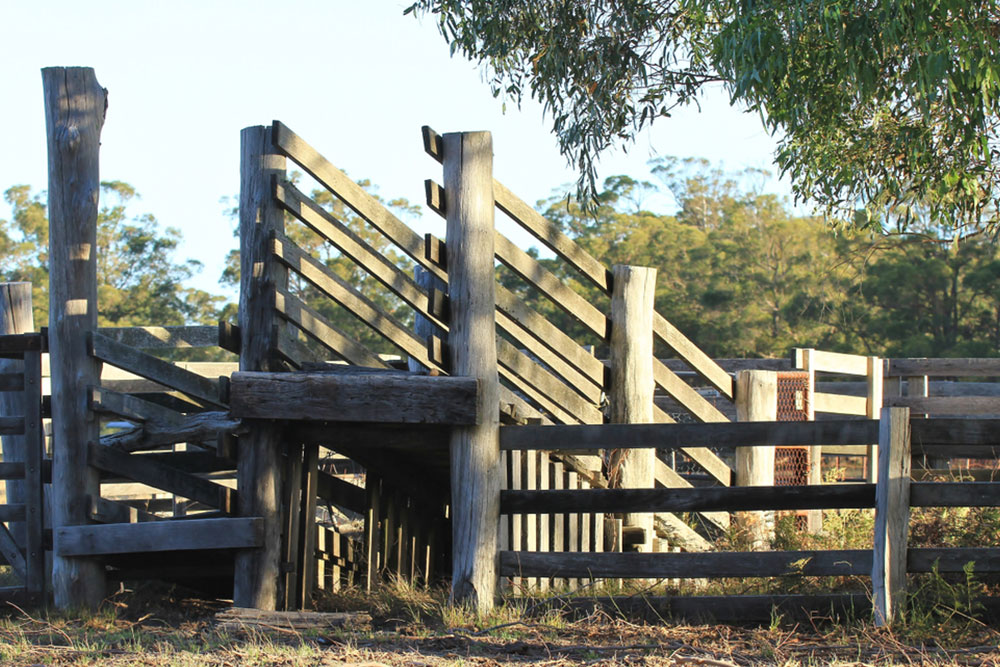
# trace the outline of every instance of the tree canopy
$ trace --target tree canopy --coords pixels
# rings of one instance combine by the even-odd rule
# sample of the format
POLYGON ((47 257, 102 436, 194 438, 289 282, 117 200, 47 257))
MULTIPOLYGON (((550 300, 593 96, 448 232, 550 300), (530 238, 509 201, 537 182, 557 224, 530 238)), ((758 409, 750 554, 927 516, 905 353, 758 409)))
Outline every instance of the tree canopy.
POLYGON ((996 3, 959 0, 510 0, 417 0, 405 11, 434 15, 452 50, 487 66, 494 94, 518 101, 528 95, 542 102, 551 116, 562 152, 581 173, 580 194, 597 195, 595 159, 610 146, 631 141, 643 127, 683 104, 696 103, 705 85, 723 82, 734 101, 760 113, 767 128, 778 135, 777 164, 792 177, 795 196, 815 202, 843 219, 905 231, 912 220, 920 220, 953 237, 1000 226, 1000 105, 1000 9, 996 3))

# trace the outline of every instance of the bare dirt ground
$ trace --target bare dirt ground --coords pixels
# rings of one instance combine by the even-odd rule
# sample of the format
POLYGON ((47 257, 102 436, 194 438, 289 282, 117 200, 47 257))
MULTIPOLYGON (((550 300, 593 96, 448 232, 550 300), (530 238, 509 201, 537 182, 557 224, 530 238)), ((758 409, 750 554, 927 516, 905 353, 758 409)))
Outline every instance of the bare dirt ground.
MULTIPOLYGON (((321 631, 257 625, 235 630, 222 630, 214 616, 225 604, 195 599, 175 591, 113 596, 97 614, 74 615, 7 607, 0 622, 0 665, 149 665, 157 667, 197 665, 481 665, 486 666, 535 664, 551 666, 600 665, 712 666, 753 665, 1000 665, 1000 632, 974 622, 939 627, 940 636, 916 638, 911 631, 888 631, 861 622, 848 625, 784 624, 778 619, 768 627, 634 623, 599 612, 583 619, 569 620, 552 611, 536 617, 512 606, 483 624, 434 606, 433 598, 403 601, 370 600, 351 627, 321 631)), ((350 606, 361 607, 366 603, 354 598, 350 606)))

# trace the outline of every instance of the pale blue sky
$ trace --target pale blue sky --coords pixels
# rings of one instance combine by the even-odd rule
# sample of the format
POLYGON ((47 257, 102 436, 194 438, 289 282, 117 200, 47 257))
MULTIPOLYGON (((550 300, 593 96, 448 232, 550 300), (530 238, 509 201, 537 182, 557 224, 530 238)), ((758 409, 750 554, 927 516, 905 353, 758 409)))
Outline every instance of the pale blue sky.
MULTIPOLYGON (((45 134, 40 68, 47 66, 91 66, 109 93, 109 110, 102 137, 102 178, 131 182, 143 196, 134 212, 152 212, 162 224, 180 227, 186 240, 180 255, 200 260, 206 267, 193 284, 216 292, 223 258, 235 239, 219 198, 238 193, 239 129, 280 119, 353 177, 371 179, 384 197, 401 196, 422 204, 424 178, 440 179, 440 166, 423 154, 419 127, 427 123, 438 131, 489 130, 493 133, 496 177, 530 203, 548 196, 554 188, 575 181, 576 175, 566 167, 538 104, 503 110, 474 64, 450 56, 432 21, 401 16, 406 3, 395 0, 310 0, 279 3, 254 0, 91 1, 85 2, 0 0, 0 91, 4 91, 0 114, 0 191, 20 182, 46 188, 45 134)), ((706 98, 701 114, 693 109, 659 122, 625 154, 608 155, 601 163, 601 177, 622 173, 646 177, 645 162, 656 155, 702 156, 733 169, 750 166, 770 169, 774 144, 755 116, 730 109, 722 93, 706 98)), ((443 222, 426 210, 418 229, 443 234, 443 222)), ((0 218, 10 212, 0 203, 0 218)))

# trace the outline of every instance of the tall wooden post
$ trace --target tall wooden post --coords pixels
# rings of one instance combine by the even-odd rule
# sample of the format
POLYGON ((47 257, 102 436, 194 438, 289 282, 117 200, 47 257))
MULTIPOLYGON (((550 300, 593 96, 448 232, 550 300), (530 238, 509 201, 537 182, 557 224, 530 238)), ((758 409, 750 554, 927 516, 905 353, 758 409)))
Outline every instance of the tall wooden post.
MULTIPOLYGON (((240 248, 241 256, 241 283, 239 317, 241 333, 240 371, 275 370, 272 360, 278 329, 274 305, 274 287, 284 285, 288 275, 270 257, 269 243, 271 231, 283 231, 283 212, 275 205, 272 193, 272 178, 284 178, 286 162, 284 157, 276 154, 271 141, 271 127, 256 126, 243 129, 241 136, 240 248)), ((280 429, 272 422, 261 421, 252 425, 247 435, 241 436, 238 458, 239 515, 262 517, 264 525, 264 546, 254 550, 244 550, 237 554, 234 584, 234 601, 237 606, 274 610, 278 602, 281 552, 280 497, 281 490, 280 429)))
MULTIPOLYGON (((867 409, 867 418, 872 419, 879 419, 883 404, 884 363, 880 357, 869 356, 867 360, 867 388, 868 392, 867 409)), ((875 483, 878 477, 878 464, 880 457, 877 446, 869 445, 867 449, 867 457, 866 482, 875 483)))
MULTIPOLYGON (((96 227, 100 181, 99 172, 100 136, 107 106, 107 91, 98 84, 93 68, 53 68, 42 69, 47 131, 49 187, 48 191, 50 286, 49 344, 52 390, 53 450, 53 527, 88 524, 88 496, 100 493, 97 471, 87 465, 88 444, 99 441, 99 419, 88 409, 87 386, 99 385, 100 363, 88 354, 87 334, 97 328, 96 227)), ((97 559, 53 557, 53 589, 56 606, 63 608, 78 606, 95 608, 105 596, 104 568, 97 559)))
POLYGON ((453 429, 450 442, 453 552, 452 602, 467 603, 483 613, 493 608, 497 586, 497 543, 500 491, 499 420, 499 386, 496 350, 494 254, 494 206, 492 166, 492 138, 489 132, 446 133, 443 138, 447 233, 446 240, 450 306, 448 353, 452 375, 476 377, 479 381, 478 410, 481 419, 478 425, 453 429))
MULTIPOLYGON (((815 350, 811 349, 801 349, 803 362, 801 367, 808 373, 805 407, 807 421, 815 421, 815 405, 816 379, 815 366, 812 358, 815 350)), ((822 445, 813 445, 808 447, 808 460, 807 485, 819 485, 823 484, 822 473, 822 445)), ((811 533, 817 534, 821 532, 823 527, 823 510, 806 510, 807 524, 807 530, 811 533)))
MULTIPOLYGON (((738 421, 777 421, 777 374, 770 371, 744 370, 738 372, 735 388, 735 398, 738 421)), ((752 447, 737 447, 736 452, 736 483, 740 486, 774 486, 774 478, 775 447, 765 446, 752 447)), ((751 538, 756 546, 762 546, 773 534, 773 512, 746 512, 738 515, 750 531, 751 538)))
POLYGON ((910 441, 909 408, 883 408, 880 417, 878 450, 879 456, 876 493, 874 546, 872 575, 873 603, 876 626, 888 625, 898 620, 905 603, 907 546, 910 509, 911 443, 910 441))
MULTIPOLYGON (((0 335, 29 333, 34 331, 32 304, 32 286, 30 282, 0 283, 0 335)), ((3 462, 26 462, 26 445, 24 435, 4 435, 2 439, 3 462)), ((0 416, 25 416, 25 398, 23 392, 7 391, 0 393, 0 416)), ((15 504, 24 504, 24 482, 20 480, 6 480, 6 500, 0 499, 0 505, 4 502, 15 504)), ((24 363, 19 359, 0 359, 0 373, 23 373, 24 363)), ((24 522, 10 522, 12 536, 19 545, 24 546, 24 522)))
MULTIPOLYGON (((608 392, 611 423, 652 423, 654 386, 653 367, 653 322, 656 270, 651 268, 615 265, 613 269, 613 287, 611 305, 610 376, 608 392)), ((613 450, 612 469, 617 468, 621 488, 655 488, 654 476, 656 456, 655 449, 613 450)), ((654 541, 654 515, 650 513, 625 513, 623 520, 624 527, 643 527, 645 537, 638 550, 651 553, 654 541)))

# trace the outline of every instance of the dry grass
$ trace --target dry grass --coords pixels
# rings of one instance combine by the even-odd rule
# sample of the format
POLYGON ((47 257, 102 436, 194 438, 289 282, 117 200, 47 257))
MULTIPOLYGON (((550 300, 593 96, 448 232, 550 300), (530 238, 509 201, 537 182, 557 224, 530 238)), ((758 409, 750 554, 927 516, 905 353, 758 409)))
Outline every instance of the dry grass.
POLYGON ((324 633, 270 629, 228 634, 217 631, 212 617, 224 604, 190 598, 177 589, 150 589, 113 595, 98 613, 69 615, 9 608, 0 622, 0 665, 149 665, 157 667, 197 665, 319 665, 358 664, 417 665, 512 665, 516 664, 571 665, 816 665, 1000 665, 999 633, 982 625, 965 634, 962 643, 944 648, 934 643, 907 641, 906 635, 858 623, 848 626, 787 626, 778 619, 767 628, 634 623, 600 613, 573 621, 554 611, 534 611, 525 600, 504 605, 486 619, 447 605, 442 591, 418 590, 399 585, 388 586, 369 598, 351 590, 323 599, 325 608, 368 611, 373 619, 370 627, 324 633))

